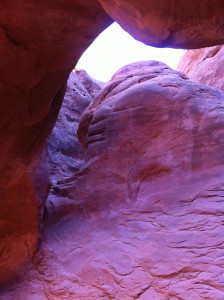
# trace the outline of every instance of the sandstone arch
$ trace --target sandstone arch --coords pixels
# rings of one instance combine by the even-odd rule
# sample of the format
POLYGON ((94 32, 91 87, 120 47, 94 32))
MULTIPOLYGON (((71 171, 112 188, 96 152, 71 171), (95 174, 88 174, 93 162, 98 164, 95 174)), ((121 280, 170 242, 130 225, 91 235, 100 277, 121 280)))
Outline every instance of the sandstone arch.
MULTIPOLYGON (((112 22, 97 0, 85 2, 78 0, 60 0, 22 1, 3 1, 0 5, 0 53, 1 57, 0 74, 0 96, 1 102, 0 139, 1 143, 0 152, 0 201, 1 205, 0 218, 0 273, 1 283, 12 278, 32 255, 36 248, 38 237, 38 229, 42 203, 46 198, 48 187, 47 174, 41 164, 44 146, 48 135, 52 128, 63 97, 67 77, 82 53, 91 43, 98 34, 112 22)), ((181 1, 180 6, 174 1, 166 1, 166 5, 160 1, 138 1, 136 5, 132 0, 122 2, 101 0, 102 4, 108 13, 133 35, 144 42, 150 45, 190 48, 214 45, 224 42, 223 21, 224 10, 222 1, 181 1)))
POLYGON ((170 0, 166 1, 160 0, 150 0, 146 1, 142 0, 137 1, 133 0, 114 0, 110 1, 104 0, 100 0, 103 6, 110 16, 135 38, 149 45, 160 47, 187 48, 198 48, 220 44, 224 42, 224 25, 223 21, 224 9, 223 2, 219 0, 212 1, 208 0, 201 1, 197 0, 170 0))

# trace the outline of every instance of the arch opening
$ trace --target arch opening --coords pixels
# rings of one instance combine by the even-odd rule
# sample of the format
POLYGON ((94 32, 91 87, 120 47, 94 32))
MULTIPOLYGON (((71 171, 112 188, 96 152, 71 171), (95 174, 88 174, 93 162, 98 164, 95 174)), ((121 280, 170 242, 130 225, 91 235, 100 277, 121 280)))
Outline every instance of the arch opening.
POLYGON ((76 66, 76 69, 84 69, 94 78, 106 82, 110 80, 110 79, 116 71, 125 65, 138 61, 147 60, 157 60, 165 63, 172 68, 176 69, 178 63, 184 51, 183 49, 159 48, 148 46, 136 40, 119 26, 119 24, 115 22, 101 33, 84 53, 81 57, 76 66))

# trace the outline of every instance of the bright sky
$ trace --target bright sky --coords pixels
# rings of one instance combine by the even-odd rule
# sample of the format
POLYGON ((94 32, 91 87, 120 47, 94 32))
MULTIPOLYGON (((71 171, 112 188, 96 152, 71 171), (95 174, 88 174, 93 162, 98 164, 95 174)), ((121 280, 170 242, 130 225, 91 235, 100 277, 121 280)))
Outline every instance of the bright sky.
POLYGON ((84 69, 94 78, 106 82, 110 80, 110 79, 116 71, 125 65, 130 63, 145 60, 157 60, 165 63, 174 69, 176 68, 182 54, 183 54, 183 50, 166 48, 156 48, 144 45, 143 43, 137 41, 122 29, 117 23, 113 23, 110 27, 100 34, 97 38, 81 57, 75 69, 84 69))

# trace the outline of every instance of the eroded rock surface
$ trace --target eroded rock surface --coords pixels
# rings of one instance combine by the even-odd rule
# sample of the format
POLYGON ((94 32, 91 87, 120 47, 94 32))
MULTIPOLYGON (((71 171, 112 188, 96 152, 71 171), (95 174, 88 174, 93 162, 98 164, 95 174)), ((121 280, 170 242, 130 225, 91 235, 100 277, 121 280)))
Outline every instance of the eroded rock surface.
MULTIPOLYGON (((49 181, 44 152, 48 137, 54 125, 65 91, 67 78, 80 56, 102 30, 106 28, 112 22, 97 0, 82 1, 78 0, 33 1, 21 0, 19 1, 3 1, 0 5, 0 51, 1 59, 0 74, 1 78, 0 83, 1 106, 0 137, 1 142, 0 153, 0 199, 1 203, 0 220, 0 284, 17 277, 23 267, 31 258, 37 246, 38 234, 38 229, 44 210, 46 197, 49 189, 49 181)), ((109 1, 100 1, 111 16, 136 38, 150 45, 192 48, 206 46, 223 43, 223 23, 224 7, 221 0, 213 1, 208 0, 200 1, 171 1, 153 0, 145 2, 141 0, 137 2, 131 0, 123 1, 116 0, 109 1)))
POLYGON ((192 79, 209 85, 220 89, 224 92, 224 77, 223 73, 224 61, 224 46, 213 46, 215 47, 210 47, 192 50, 186 51, 182 57, 180 61, 177 69, 184 73, 192 79))
POLYGON ((82 54, 102 30, 110 24, 111 20, 104 11, 98 1, 93 0, 85 1, 73 0, 63 1, 59 0, 51 1, 20 0, 22 1, 3 1, 0 5, 0 54, 1 58, 0 73, 0 91, 1 99, 0 110, 1 114, 0 125, 0 138, 1 142, 0 153, 0 263, 0 285, 21 273, 22 268, 31 258, 37 246, 39 221, 41 216, 49 187, 48 176, 45 169, 46 161, 43 154, 43 150, 55 122, 63 98, 68 76, 82 54))
POLYGON ((82 167, 84 162, 84 152, 78 140, 77 133, 78 126, 82 113, 85 109, 100 91, 102 87, 103 83, 92 78, 83 70, 71 73, 68 82, 64 99, 58 118, 48 142, 48 149, 49 157, 48 162, 50 173, 50 177, 54 184, 69 177, 70 177, 82 167))
POLYGON ((146 1, 142 0, 134 1, 136 0, 114 0, 110 1, 104 0, 100 0, 103 6, 110 16, 135 38, 149 45, 161 47, 169 47, 190 49, 216 45, 224 43, 224 25, 223 27, 224 8, 222 0, 214 0, 216 1, 206 0, 201 1, 195 0, 150 0, 146 1))
POLYGON ((86 110, 82 118, 79 131, 80 138, 86 149, 86 162, 83 170, 62 184, 58 197, 53 196, 48 200, 47 207, 44 237, 41 249, 36 255, 31 268, 23 280, 1 294, 2 300, 15 299, 34 300, 57 299, 119 299, 126 300, 139 299, 144 300, 153 299, 166 300, 211 299, 222 300, 224 293, 223 235, 224 213, 223 199, 224 195, 223 153, 224 149, 224 120, 223 116, 224 102, 224 94, 220 91, 192 81, 161 63, 155 62, 140 62, 121 69, 103 89, 99 95, 86 110))

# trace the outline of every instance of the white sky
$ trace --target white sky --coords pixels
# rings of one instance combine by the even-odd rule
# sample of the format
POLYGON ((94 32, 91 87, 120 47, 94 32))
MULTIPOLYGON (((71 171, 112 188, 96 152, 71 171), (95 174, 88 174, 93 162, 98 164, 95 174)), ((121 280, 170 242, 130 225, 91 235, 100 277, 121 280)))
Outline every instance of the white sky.
POLYGON ((144 45, 143 43, 137 41, 122 29, 117 23, 113 23, 110 27, 100 34, 97 38, 81 57, 75 69, 84 69, 94 78, 106 82, 110 80, 110 79, 116 71, 125 65, 130 63, 145 60, 157 60, 165 63, 174 69, 176 68, 182 54, 183 54, 183 50, 166 48, 156 48, 144 45))

